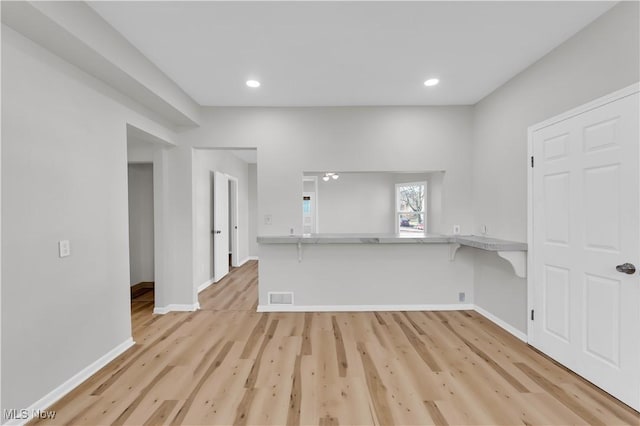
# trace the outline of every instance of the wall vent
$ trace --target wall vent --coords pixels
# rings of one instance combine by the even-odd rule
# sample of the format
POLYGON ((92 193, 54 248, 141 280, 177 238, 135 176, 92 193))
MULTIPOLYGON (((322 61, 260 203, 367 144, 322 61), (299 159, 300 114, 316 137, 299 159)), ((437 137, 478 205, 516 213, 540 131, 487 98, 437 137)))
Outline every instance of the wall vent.
POLYGON ((268 297, 269 305, 293 305, 293 292, 269 292, 268 297))

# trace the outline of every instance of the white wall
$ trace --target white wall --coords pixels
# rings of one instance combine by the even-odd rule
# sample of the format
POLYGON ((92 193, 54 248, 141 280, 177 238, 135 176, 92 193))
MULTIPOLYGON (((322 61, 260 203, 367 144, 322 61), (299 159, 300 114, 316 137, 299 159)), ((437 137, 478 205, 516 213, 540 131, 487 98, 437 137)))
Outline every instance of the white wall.
POLYGON ((215 171, 226 174, 238 179, 238 234, 239 250, 238 255, 240 263, 249 256, 249 168, 247 163, 226 150, 193 149, 194 215, 195 220, 194 233, 194 278, 193 284, 195 288, 213 279, 213 267, 212 263, 213 255, 211 240, 212 195, 211 184, 211 172, 215 171))
POLYGON ((399 183, 419 182, 427 182, 427 213, 428 231, 434 234, 436 228, 440 229, 441 211, 441 200, 435 198, 441 196, 442 179, 433 179, 438 173, 406 173, 374 172, 362 173, 340 172, 338 180, 323 181, 320 174, 304 173, 318 177, 318 215, 322 233, 396 233, 395 203, 396 203, 395 185, 399 183))
MULTIPOLYGON (((593 23, 477 104, 474 109, 474 146, 473 199, 476 234, 483 223, 487 225, 489 236, 526 242, 527 216, 527 128, 536 123, 640 80, 640 40, 637 2, 621 2, 593 23)), ((476 259, 476 304, 522 331, 526 331, 526 280, 514 277, 507 262, 489 254, 479 254, 476 259)))
POLYGON ((472 107, 357 107, 335 108, 205 108, 202 117, 202 126, 197 129, 190 129, 180 134, 181 145, 199 147, 237 147, 258 148, 258 184, 259 208, 258 235, 288 235, 291 227, 300 235, 302 228, 301 178, 305 170, 393 171, 446 170, 446 178, 443 183, 443 206, 446 228, 455 223, 470 229, 473 222, 471 211, 471 141, 472 107), (272 214, 272 225, 264 225, 264 214, 272 214))
POLYGON ((143 282, 154 282, 154 229, 153 164, 128 164, 128 197, 129 219, 129 246, 130 268, 130 284, 134 285, 143 282))
MULTIPOLYGON (((446 170, 442 193, 443 229, 450 229, 453 224, 460 224, 465 229, 470 229, 473 222, 471 210, 471 151, 472 107, 443 107, 263 108, 205 108, 201 117, 201 128, 185 130, 180 136, 180 147, 167 152, 176 164, 175 172, 182 175, 171 177, 180 181, 171 200, 172 205, 181 204, 180 198, 190 187, 184 175, 190 176, 191 165, 186 154, 187 147, 258 148, 258 235, 288 235, 291 227, 297 235, 302 233, 301 178, 304 170, 394 171, 446 170), (266 225, 263 219, 265 214, 272 215, 272 225, 266 225)), ((260 293, 293 284, 293 275, 286 269, 274 268, 268 264, 275 258, 267 252, 281 249, 264 244, 260 248, 260 293)), ((464 275, 472 259, 462 255, 455 266, 461 273, 461 286, 470 287, 472 275, 464 275)), ((175 264, 176 282, 194 282, 183 270, 192 266, 185 254, 184 263, 175 264)), ((181 232, 174 239, 175 251, 189 251, 191 234, 181 232)), ((413 269, 412 281, 429 285, 429 279, 422 270, 413 269)), ((181 226, 192 221, 191 212, 182 211, 176 222, 181 226)), ((358 269, 353 269, 343 280, 362 281, 358 269)), ((313 282, 304 281, 294 285, 303 287, 298 292, 312 291, 313 282)), ((419 295, 409 293, 402 295, 407 304, 419 295)), ((311 275, 312 265, 302 262, 310 268, 303 276, 311 275)), ((204 275, 194 281, 199 285, 204 275)), ((338 294, 335 303, 342 303, 338 294)), ((324 231, 322 219, 319 226, 324 231)))
POLYGON ((65 62, 3 25, 2 32, 2 283, 2 408, 26 408, 131 337, 129 293, 126 123, 131 123, 156 135, 173 134, 170 130, 125 106, 129 102, 110 88, 65 62), (58 258, 57 242, 63 239, 71 240, 71 257, 58 258))
POLYGON ((248 233, 249 255, 251 257, 259 257, 259 246, 257 242, 258 209, 257 200, 257 164, 248 164, 248 233))
POLYGON ((260 308, 268 305, 268 291, 293 292, 295 305, 299 307, 326 307, 363 306, 388 306, 397 309, 422 305, 445 305, 450 306, 464 304, 457 300, 459 291, 466 294, 466 304, 473 303, 473 252, 460 249, 454 261, 449 261, 449 244, 362 244, 302 245, 302 262, 298 262, 296 244, 262 244, 261 249, 259 299, 260 308))
POLYGON ((394 211, 395 199, 395 186, 393 175, 388 173, 349 173, 341 172, 338 180, 330 180, 326 182, 318 178, 318 220, 322 227, 320 232, 327 233, 395 233, 394 211))

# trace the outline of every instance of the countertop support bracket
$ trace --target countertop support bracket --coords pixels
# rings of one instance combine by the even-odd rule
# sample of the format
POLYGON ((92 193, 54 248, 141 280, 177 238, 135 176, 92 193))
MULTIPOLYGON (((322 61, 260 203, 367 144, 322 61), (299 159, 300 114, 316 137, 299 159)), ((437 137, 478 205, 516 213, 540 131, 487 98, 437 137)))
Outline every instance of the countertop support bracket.
POLYGON ((506 260, 510 263, 513 268, 517 277, 526 278, 527 274, 527 252, 521 251, 497 251, 498 256, 506 260))
POLYGON ((461 246, 461 244, 457 243, 453 243, 449 244, 449 261, 454 261, 455 259, 456 254, 458 250, 461 246))

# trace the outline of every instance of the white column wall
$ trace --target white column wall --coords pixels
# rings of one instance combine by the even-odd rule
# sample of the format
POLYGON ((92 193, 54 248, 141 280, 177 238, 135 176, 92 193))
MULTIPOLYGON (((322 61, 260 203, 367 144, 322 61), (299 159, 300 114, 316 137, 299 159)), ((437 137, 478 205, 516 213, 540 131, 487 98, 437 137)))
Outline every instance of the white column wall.
POLYGON ((132 109, 122 95, 8 28, 2 25, 2 270, 2 388, 11 391, 2 393, 1 408, 27 408, 105 355, 127 343, 131 337, 129 294, 129 269, 127 189, 127 123, 163 138, 171 139, 174 133, 162 123, 153 121, 138 108, 132 109), (58 240, 70 240, 71 256, 58 258, 58 240))
POLYGON ((259 256, 259 246, 257 243, 258 210, 257 199, 257 164, 248 164, 248 225, 248 231, 249 256, 254 258, 259 256))

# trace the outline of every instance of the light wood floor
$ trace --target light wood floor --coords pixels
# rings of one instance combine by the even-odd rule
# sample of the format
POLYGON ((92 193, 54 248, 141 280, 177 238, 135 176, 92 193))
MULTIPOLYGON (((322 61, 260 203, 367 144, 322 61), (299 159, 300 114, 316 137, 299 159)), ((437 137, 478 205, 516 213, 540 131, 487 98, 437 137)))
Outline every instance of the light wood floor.
POLYGON ((436 424, 446 425, 493 424, 591 424, 595 425, 640 424, 639 414, 533 350, 475 312, 290 313, 282 314, 256 313, 257 293, 257 261, 233 270, 227 278, 200 294, 201 311, 193 313, 172 313, 162 316, 152 315, 149 298, 132 302, 134 340, 136 345, 53 406, 58 415, 52 423, 92 425, 219 424, 387 425, 436 424))

